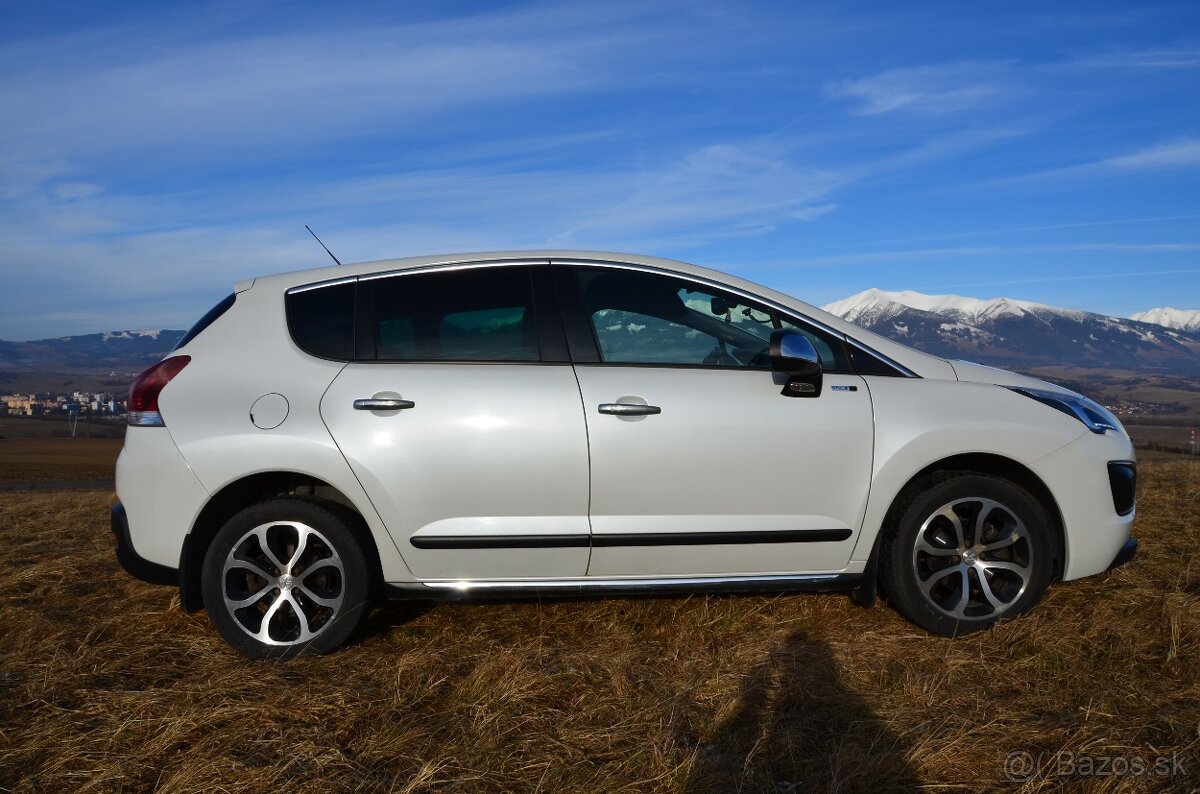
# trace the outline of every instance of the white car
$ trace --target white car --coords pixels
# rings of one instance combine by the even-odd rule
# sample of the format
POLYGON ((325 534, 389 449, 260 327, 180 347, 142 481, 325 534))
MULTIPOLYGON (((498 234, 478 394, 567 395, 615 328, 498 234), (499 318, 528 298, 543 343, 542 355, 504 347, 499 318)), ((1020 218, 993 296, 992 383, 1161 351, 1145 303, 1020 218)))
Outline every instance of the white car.
POLYGON ((578 252, 518 252, 414 258, 318 269, 243 281, 132 387, 112 522, 119 560, 137 578, 179 586, 184 610, 207 609, 219 633, 252 658, 328 652, 346 641, 378 597, 454 598, 519 594, 848 589, 860 603, 873 603, 877 586, 902 614, 928 631, 951 636, 984 628, 1034 607, 1052 580, 1094 575, 1131 559, 1136 469, 1131 441, 1115 416, 1091 400, 1046 382, 969 363, 943 360, 886 340, 784 294, 700 267, 648 257, 578 252))

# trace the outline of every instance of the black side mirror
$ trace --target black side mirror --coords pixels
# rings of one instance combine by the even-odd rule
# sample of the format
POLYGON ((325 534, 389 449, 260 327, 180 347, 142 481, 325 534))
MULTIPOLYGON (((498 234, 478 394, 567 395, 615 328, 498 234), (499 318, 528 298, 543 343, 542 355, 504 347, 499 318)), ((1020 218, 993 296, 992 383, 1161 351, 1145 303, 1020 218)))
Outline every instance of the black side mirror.
POLYGON ((790 397, 815 397, 820 395, 822 380, 822 368, 819 356, 811 342, 807 337, 797 331, 778 329, 771 334, 770 352, 773 371, 787 377, 787 381, 781 393, 790 397))

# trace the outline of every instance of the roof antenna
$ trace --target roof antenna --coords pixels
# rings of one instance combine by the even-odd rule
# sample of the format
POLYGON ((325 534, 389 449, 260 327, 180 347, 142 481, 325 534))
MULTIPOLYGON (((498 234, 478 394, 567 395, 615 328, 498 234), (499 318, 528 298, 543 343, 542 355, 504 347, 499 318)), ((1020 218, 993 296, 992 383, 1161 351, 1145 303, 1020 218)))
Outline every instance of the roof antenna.
POLYGON ((306 223, 305 227, 337 265, 341 267, 342 263, 337 258, 311 229, 306 223))

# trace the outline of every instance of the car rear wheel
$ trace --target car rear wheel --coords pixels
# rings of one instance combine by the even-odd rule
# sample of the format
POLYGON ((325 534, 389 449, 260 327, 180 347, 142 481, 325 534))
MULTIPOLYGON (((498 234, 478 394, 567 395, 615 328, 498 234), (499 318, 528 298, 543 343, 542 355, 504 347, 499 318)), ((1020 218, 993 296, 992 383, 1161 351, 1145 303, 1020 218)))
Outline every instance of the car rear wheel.
POLYGON ((1024 613, 1040 602, 1049 584, 1053 567, 1054 548, 1051 522, 1044 507, 1025 490, 1013 483, 993 476, 969 473, 941 473, 914 485, 894 512, 894 520, 881 543, 880 574, 885 595, 897 610, 914 623, 939 635, 954 636, 988 628, 998 621, 1024 613))
POLYGON ((202 571, 204 601, 217 630, 228 643, 250 658, 288 658, 305 653, 325 654, 341 646, 358 627, 369 610, 370 572, 360 543, 342 518, 319 504, 295 499, 280 499, 254 505, 236 514, 217 534, 206 553, 202 571))

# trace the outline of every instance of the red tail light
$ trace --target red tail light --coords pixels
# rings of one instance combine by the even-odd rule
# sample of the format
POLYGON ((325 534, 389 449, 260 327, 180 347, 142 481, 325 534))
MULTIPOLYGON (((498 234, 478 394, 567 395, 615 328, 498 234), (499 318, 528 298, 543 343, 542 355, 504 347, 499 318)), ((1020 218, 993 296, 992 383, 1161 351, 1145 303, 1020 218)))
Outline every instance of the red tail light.
POLYGON ((190 361, 190 356, 182 355, 166 359, 142 372, 131 386, 127 407, 128 413, 127 424, 137 426, 164 426, 159 410, 158 399, 162 390, 190 361))

